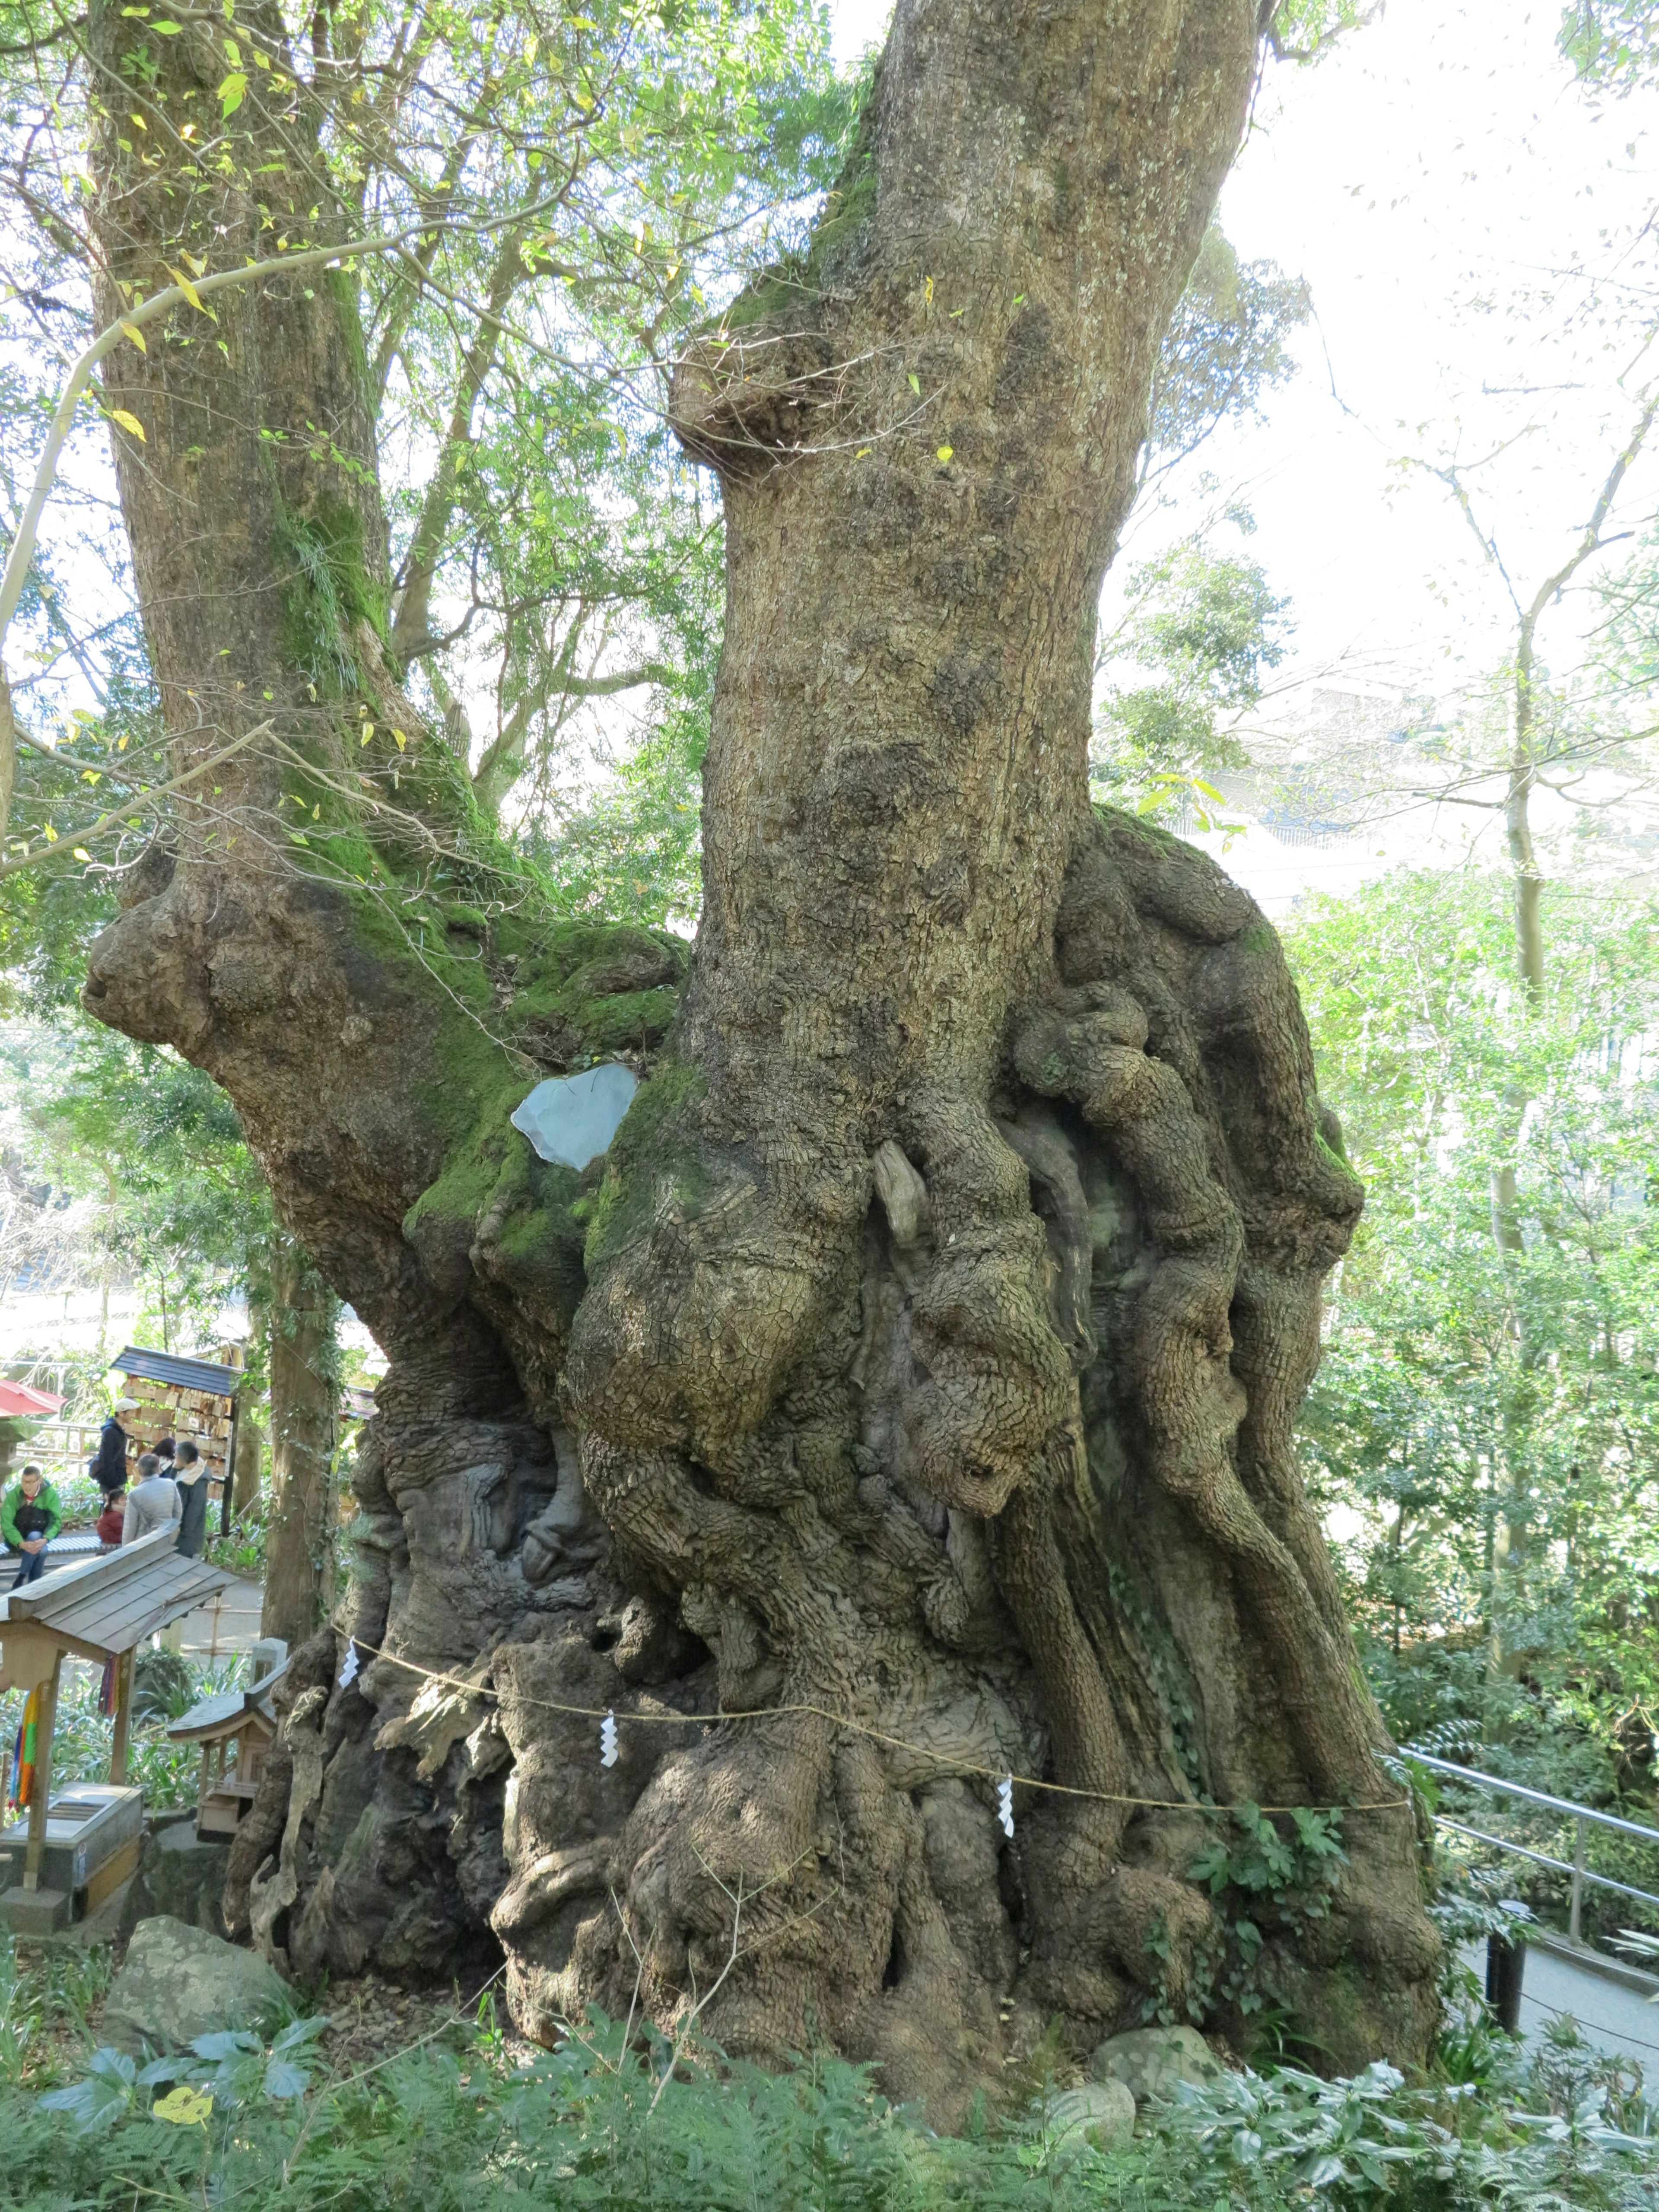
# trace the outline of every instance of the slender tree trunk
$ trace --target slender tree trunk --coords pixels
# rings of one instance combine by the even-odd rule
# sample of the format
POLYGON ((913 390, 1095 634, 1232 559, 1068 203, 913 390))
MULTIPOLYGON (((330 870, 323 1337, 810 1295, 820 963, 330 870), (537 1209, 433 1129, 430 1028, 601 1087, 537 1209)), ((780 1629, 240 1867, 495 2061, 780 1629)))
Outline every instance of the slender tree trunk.
POLYGON ((260 1634, 280 1637, 294 1649, 315 1632, 334 1597, 334 1467, 339 1390, 336 1339, 338 1302, 291 1239, 281 1238, 271 1270, 269 1365, 271 1418, 271 1487, 260 1634))
MULTIPOLYGON (((1265 1984, 1334 2063, 1425 2049, 1438 1945, 1420 1906, 1413 1841, 1292 1454, 1292 1419, 1317 1358, 1320 1285, 1359 1212, 1277 939, 1248 898, 1179 842, 1087 805, 1095 602, 1133 486, 1154 356, 1241 131, 1256 67, 1255 0, 966 9, 953 0, 902 0, 859 143, 803 267, 752 289, 678 372, 674 424, 726 488, 729 596, 704 800, 707 906, 688 985, 683 947, 644 930, 534 927, 526 877, 457 798, 453 758, 404 697, 384 644, 385 551, 349 294, 228 306, 226 343, 122 359, 121 402, 155 426, 121 482, 166 712, 187 748, 205 710, 273 726, 218 817, 184 823, 177 872, 94 948, 88 1005, 132 1034, 169 1037, 232 1091, 288 1221, 391 1358, 353 1476, 366 1535, 343 1626, 369 1662, 351 1687, 295 1705, 281 1869, 252 1898, 253 1924, 299 1968, 452 1971, 459 1945, 494 1930, 518 2020, 542 2035, 591 2000, 672 2019, 739 1953, 705 2022, 730 2051, 775 2055, 825 2037, 947 2116, 1056 2014, 1077 2045, 1200 1990, 1228 1948, 1227 1914, 1190 1873, 1232 1803, 1340 1806, 1348 1860, 1334 1893, 1266 1932, 1265 1984), (540 1163, 507 1119, 537 1077, 627 1047, 647 1078, 605 1161, 579 1175, 540 1163), (349 543, 365 603, 343 625, 315 583, 349 543), (423 1668, 481 1686, 414 1703, 423 1668), (621 1741, 606 1768, 592 1713, 611 1711, 621 1741), (1012 1839, 999 1816, 1000 1777, 1017 1775, 1012 1839)), ((230 185, 154 200, 112 132, 99 150, 111 258, 143 270, 258 221, 230 185)), ((273 205, 319 201, 297 121, 267 127, 250 95, 247 159, 273 205)), ((94 34, 157 49, 164 91, 191 54, 97 4, 94 34)))
POLYGON ((235 1462, 232 1473, 232 1510, 238 1516, 246 1511, 258 1502, 262 1486, 262 1462, 265 1436, 258 1425, 245 1417, 238 1419, 235 1462))
MULTIPOLYGON (((1524 1567, 1531 1472, 1524 1405, 1528 1356, 1516 1277, 1525 1244, 1518 1210, 1518 1177, 1516 1160, 1528 1101, 1523 1085, 1512 1082, 1505 1094, 1507 1153, 1491 1175, 1493 1241, 1511 1304, 1516 1371, 1504 1400, 1504 1454, 1509 1480, 1500 1522, 1493 1531, 1493 1662, 1501 1661, 1505 1583, 1513 1600, 1524 1567)), ((1529 1020, 1542 1013, 1545 994, 1545 957, 1542 926, 1542 876, 1531 829, 1530 802, 1536 782, 1536 626, 1545 602, 1540 597, 1523 613, 1518 631, 1514 680, 1512 750, 1505 805, 1505 831, 1513 877, 1516 970, 1529 1020)))
POLYGON ((1514 738, 1505 807, 1506 839, 1514 876, 1517 968, 1530 1011, 1542 1009, 1545 961, 1541 914, 1542 877, 1531 829, 1530 800, 1536 784, 1536 622, 1542 609, 1534 605, 1522 618, 1518 638, 1514 684, 1514 738))

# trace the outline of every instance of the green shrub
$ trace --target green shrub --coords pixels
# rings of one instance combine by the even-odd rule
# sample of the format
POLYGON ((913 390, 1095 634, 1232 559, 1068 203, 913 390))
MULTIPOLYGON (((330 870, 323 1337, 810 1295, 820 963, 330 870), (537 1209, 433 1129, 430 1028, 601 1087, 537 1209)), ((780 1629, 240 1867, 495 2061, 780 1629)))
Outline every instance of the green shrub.
POLYGON ((961 2136, 939 2136, 878 2094, 868 2069, 816 2054, 775 2075, 595 2018, 556 2051, 513 2067, 486 2005, 477 2023, 350 2074, 325 2070, 318 2021, 294 2021, 266 2045, 248 2033, 204 2037, 185 2057, 143 2064, 100 2050, 45 2099, 21 2088, 21 2067, 7 2061, 8 1966, 0 1974, 0 2203, 38 2212, 117 2212, 117 2208, 240 2204, 275 2212, 1292 2212, 1292 2208, 1403 2212, 1653 2212, 1659 2166, 1630 2071, 1590 2051, 1565 2023, 1534 2060, 1498 2036, 1480 2085, 1443 2080, 1412 2087, 1387 2065, 1329 2083, 1295 2070, 1233 2075, 1141 2117, 1134 2141, 1109 2153, 1056 2136, 1037 2101, 1025 2118, 994 2121, 981 2106, 961 2136))

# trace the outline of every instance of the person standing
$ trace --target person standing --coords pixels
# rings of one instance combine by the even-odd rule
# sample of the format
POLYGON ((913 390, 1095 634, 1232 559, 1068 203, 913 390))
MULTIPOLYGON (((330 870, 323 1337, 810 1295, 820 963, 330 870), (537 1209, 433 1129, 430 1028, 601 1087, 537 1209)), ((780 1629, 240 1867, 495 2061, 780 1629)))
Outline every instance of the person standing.
POLYGON ((139 1480, 128 1495, 125 1506, 121 1540, 124 1546, 179 1520, 182 1510, 179 1488, 170 1474, 162 1472, 161 1462, 154 1452, 143 1455, 138 1462, 139 1480))
POLYGON ((210 1490, 209 1472, 206 1463, 201 1461, 197 1445, 187 1438, 178 1443, 174 1479, 181 1496, 181 1526, 177 1545, 179 1552, 191 1557, 200 1557, 205 1540, 205 1523, 210 1490))
POLYGON ((19 1482, 8 1490, 0 1506, 0 1534, 8 1550, 20 1554, 20 1566, 13 1588, 33 1582, 45 1573, 47 1547, 62 1526, 63 1513, 52 1486, 46 1481, 39 1465, 29 1464, 23 1468, 19 1482))
POLYGON ((88 1469, 90 1475, 107 1498, 112 1492, 125 1491, 127 1480, 128 1437, 116 1413, 112 1411, 103 1425, 99 1445, 88 1469))

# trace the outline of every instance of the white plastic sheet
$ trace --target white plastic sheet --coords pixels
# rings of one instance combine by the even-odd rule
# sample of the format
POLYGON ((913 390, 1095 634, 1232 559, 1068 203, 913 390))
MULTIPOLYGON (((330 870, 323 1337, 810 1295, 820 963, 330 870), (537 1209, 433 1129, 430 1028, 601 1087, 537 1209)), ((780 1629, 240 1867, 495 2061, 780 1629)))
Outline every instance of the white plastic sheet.
POLYGON ((613 1060, 566 1078, 550 1079, 538 1085, 510 1116, 512 1125, 525 1134, 542 1160, 580 1170, 607 1150, 637 1089, 637 1079, 625 1065, 613 1060))

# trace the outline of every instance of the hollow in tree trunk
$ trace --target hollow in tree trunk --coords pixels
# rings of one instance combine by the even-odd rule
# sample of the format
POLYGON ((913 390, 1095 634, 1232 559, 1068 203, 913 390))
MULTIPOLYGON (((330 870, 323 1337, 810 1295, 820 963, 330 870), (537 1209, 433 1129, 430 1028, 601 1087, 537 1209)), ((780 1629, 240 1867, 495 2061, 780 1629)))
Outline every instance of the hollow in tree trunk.
MULTIPOLYGON (((1210 860, 1133 819, 1091 810, 1086 770, 1096 599, 1132 488, 1153 359, 1241 131, 1257 62, 1255 0, 985 9, 902 0, 859 142, 804 264, 755 287, 680 368, 674 423, 726 491, 728 608, 704 791, 706 905, 694 955, 654 932, 540 921, 385 651, 385 550, 349 286, 264 292, 224 307, 226 347, 119 353, 109 398, 150 426, 119 461, 152 653, 181 753, 264 720, 272 731, 94 953, 87 1004, 131 1034, 169 1039, 233 1092, 287 1220, 391 1358, 354 1476, 365 1534, 346 1616, 367 1664, 343 1691, 326 1640, 295 1677, 278 1852, 250 1888, 252 1924, 297 1967, 450 1972, 466 1942, 505 1947, 514 2015, 541 2036, 588 2002, 683 2013, 738 1954, 705 2020, 729 2051, 776 2055, 823 2038, 945 2115, 1055 2015, 1077 2044, 1161 2013, 1241 2030, 1251 1992, 1270 1990, 1334 2063, 1421 2054, 1431 2030, 1437 1942, 1420 1905, 1413 1836, 1293 1458, 1292 1422, 1318 1355, 1320 1285, 1360 1210, 1274 932, 1210 860), (621 1049, 647 1079, 607 1158, 580 1174, 542 1164, 507 1121, 534 1079, 621 1049), (1252 1962, 1227 1857, 1254 1806, 1341 1808, 1345 1864, 1287 1886, 1252 1962), (270 829, 289 794, 358 841, 342 861, 270 829), (596 1715, 616 1711, 620 1756, 602 1766, 596 1715), (425 891, 417 939, 387 890, 425 891)), ((167 201, 112 134, 98 150, 108 256, 130 277, 264 220, 227 183, 167 201)), ((319 200, 301 137, 245 124, 267 210, 319 200)), ((154 46, 158 100, 195 66, 185 37, 154 46)))

